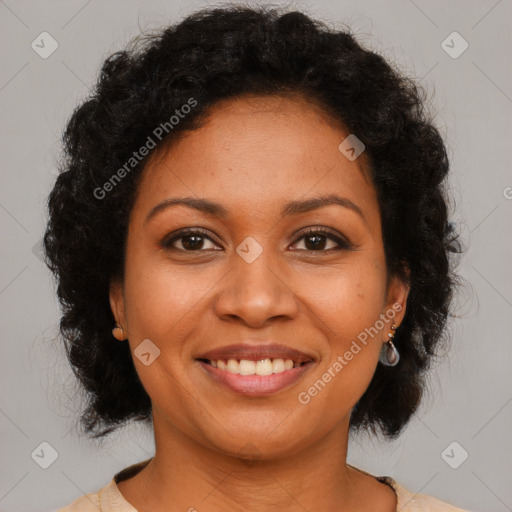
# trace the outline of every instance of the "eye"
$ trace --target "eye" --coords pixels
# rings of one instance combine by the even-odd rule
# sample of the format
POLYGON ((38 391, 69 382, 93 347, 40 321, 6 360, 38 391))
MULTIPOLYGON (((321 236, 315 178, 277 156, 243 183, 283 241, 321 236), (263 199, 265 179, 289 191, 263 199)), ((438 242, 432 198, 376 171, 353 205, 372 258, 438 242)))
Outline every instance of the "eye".
MULTIPOLYGON (((199 228, 194 229, 187 229, 179 232, 170 238, 165 238, 161 243, 161 247, 168 249, 174 249, 189 252, 199 251, 204 248, 205 240, 213 244, 213 239, 209 236, 207 231, 199 228), (178 241, 182 247, 176 247, 174 243, 178 241)), ((206 249, 212 250, 212 247, 206 247, 206 249)))
POLYGON ((307 247, 303 250, 318 252, 329 252, 333 250, 349 250, 353 248, 353 245, 349 242, 341 237, 323 228, 311 228, 304 232, 297 241, 305 240, 304 245, 307 247), (326 249, 327 241, 335 242, 334 246, 326 249))
MULTIPOLYGON (((214 246, 218 244, 213 240, 208 231, 199 228, 191 229, 189 228, 176 233, 171 237, 166 237, 161 243, 162 248, 187 252, 200 252, 204 250, 223 250, 213 247, 205 247, 205 243, 210 243, 214 246), (182 247, 177 246, 178 244, 182 247)), ((353 249, 353 245, 343 238, 323 228, 310 228, 300 236, 295 243, 296 245, 301 239, 305 241, 305 249, 299 249, 314 252, 327 252, 339 250, 348 250, 353 249), (334 242, 334 247, 326 247, 328 241, 334 242)))

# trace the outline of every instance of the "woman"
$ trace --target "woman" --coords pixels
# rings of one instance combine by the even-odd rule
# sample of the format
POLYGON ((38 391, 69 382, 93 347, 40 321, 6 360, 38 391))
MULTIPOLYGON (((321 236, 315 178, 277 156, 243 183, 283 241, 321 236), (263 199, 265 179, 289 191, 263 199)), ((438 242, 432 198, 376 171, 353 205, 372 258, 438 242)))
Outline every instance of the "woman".
POLYGON ((412 494, 389 477, 375 477, 346 463, 349 431, 365 430, 397 438, 420 403, 426 369, 444 335, 455 278, 449 254, 459 249, 447 216, 444 185, 449 166, 443 142, 426 112, 416 84, 393 70, 382 57, 361 47, 350 34, 334 31, 302 14, 267 8, 228 7, 201 11, 105 60, 94 94, 75 111, 64 134, 66 158, 49 200, 49 220, 45 240, 48 265, 56 275, 63 312, 61 328, 69 360, 90 400, 80 420, 85 432, 101 438, 132 418, 153 425, 156 449, 154 457, 121 471, 100 491, 79 498, 61 511, 293 511, 298 510, 379 512, 461 510, 430 497, 412 494))

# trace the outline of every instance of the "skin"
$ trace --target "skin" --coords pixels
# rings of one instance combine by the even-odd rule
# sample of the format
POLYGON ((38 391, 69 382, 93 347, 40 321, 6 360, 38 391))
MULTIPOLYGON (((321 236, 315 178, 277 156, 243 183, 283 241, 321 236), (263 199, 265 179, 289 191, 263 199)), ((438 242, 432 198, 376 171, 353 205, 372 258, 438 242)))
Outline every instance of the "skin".
POLYGON ((401 324, 409 291, 403 283, 387 275, 377 194, 364 169, 365 154, 350 162, 337 148, 349 133, 317 106, 298 98, 245 96, 217 103, 204 126, 188 133, 152 158, 144 170, 129 223, 124 281, 111 284, 110 300, 113 313, 124 332, 117 339, 128 339, 132 353, 143 340, 150 339, 162 352, 148 367, 134 356, 135 369, 152 401, 156 452, 152 462, 136 476, 117 484, 122 494, 139 512, 178 510, 216 511, 302 511, 306 510, 394 512, 397 498, 390 488, 346 465, 350 411, 369 385, 392 323, 401 324), (266 397, 241 396, 213 381, 194 359, 202 352, 247 339, 282 343, 314 355, 317 363, 294 385, 266 397), (296 398, 326 372, 365 328, 372 326, 395 303, 402 308, 306 406, 296 398), (358 205, 362 214, 335 204, 285 218, 279 213, 285 202, 336 193, 358 205), (229 212, 224 219, 181 205, 170 206, 145 222, 148 212, 161 201, 178 196, 205 198, 221 203, 229 212), (191 238, 177 238, 171 248, 162 248, 161 241, 182 228, 202 227, 212 235, 191 251, 191 238), (326 237, 322 246, 301 234, 309 226, 322 227, 352 242, 349 249, 326 237), (252 264, 240 257, 235 249, 250 235, 264 250, 252 264))

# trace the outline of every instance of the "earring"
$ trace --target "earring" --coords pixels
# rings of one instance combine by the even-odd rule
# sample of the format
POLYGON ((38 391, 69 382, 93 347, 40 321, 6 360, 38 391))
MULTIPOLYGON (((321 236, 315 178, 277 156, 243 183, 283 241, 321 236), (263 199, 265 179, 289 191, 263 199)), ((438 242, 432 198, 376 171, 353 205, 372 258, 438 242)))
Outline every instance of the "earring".
POLYGON ((117 323, 116 322, 116 326, 112 329, 112 333, 114 337, 120 341, 122 341, 125 339, 124 336, 124 331, 122 327, 117 323), (122 337, 122 339, 121 340, 118 336, 122 337))
POLYGON ((384 343, 380 353, 379 360, 383 365, 388 366, 396 366, 400 359, 399 353, 394 345, 392 340, 394 339, 395 333, 397 327, 394 323, 391 327, 392 332, 388 334, 388 340, 384 343))

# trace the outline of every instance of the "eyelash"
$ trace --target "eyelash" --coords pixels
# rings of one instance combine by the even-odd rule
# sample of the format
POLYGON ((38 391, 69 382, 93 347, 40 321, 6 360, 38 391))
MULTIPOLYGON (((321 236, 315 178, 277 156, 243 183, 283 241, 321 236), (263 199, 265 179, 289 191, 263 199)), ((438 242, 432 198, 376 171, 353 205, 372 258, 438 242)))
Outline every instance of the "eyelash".
MULTIPOLYGON (((321 235, 337 243, 340 247, 323 250, 324 249, 314 250, 302 249, 299 251, 305 251, 311 253, 329 253, 333 251, 346 250, 353 250, 355 246, 348 241, 323 228, 309 228, 298 237, 293 245, 305 238, 315 235, 321 235)), ((177 233, 171 238, 165 238, 161 243, 162 248, 172 250, 191 253, 196 252, 204 252, 204 249, 190 250, 179 249, 171 246, 175 241, 188 236, 197 236, 199 235, 217 244, 217 242, 209 235, 207 231, 201 228, 196 228, 192 229, 186 229, 177 233)))

